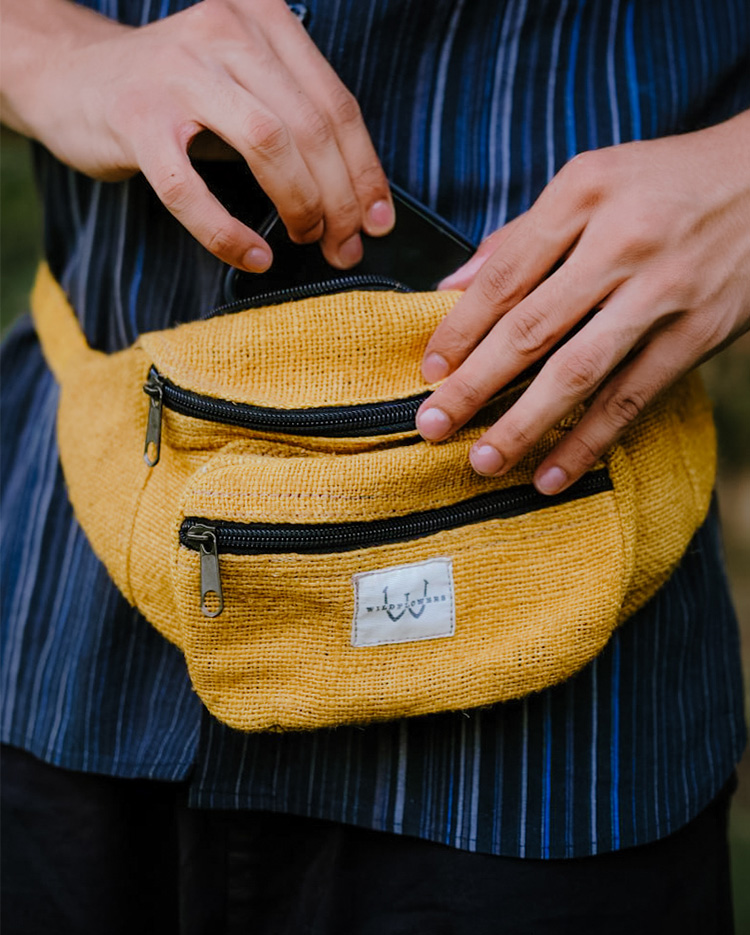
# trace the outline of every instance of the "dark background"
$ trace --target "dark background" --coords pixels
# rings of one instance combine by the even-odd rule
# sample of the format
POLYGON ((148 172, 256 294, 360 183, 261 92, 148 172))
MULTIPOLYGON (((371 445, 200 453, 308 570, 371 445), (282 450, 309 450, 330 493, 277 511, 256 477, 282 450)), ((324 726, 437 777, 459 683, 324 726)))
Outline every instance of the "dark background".
MULTIPOLYGON (((724 527, 728 567, 743 634, 743 662, 746 684, 750 683, 750 333, 702 368, 716 407, 720 454, 719 497, 724 527)), ((32 184, 28 146, 25 140, 2 127, 0 131, 0 321, 3 330, 27 308, 27 296, 40 254, 40 226, 39 207, 32 184)), ((737 934, 750 933, 750 754, 746 753, 739 769, 740 785, 733 806, 731 834, 737 934)), ((750 716, 750 695, 746 694, 746 708, 750 716)))

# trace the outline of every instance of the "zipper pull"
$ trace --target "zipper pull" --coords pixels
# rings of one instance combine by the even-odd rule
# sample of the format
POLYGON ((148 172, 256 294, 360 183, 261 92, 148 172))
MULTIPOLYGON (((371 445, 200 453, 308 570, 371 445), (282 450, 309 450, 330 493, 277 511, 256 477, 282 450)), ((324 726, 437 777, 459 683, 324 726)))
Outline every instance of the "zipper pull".
POLYGON ((152 370, 149 374, 148 380, 143 387, 143 391, 148 395, 150 400, 144 452, 145 463, 151 468, 159 462, 160 452, 163 401, 163 380, 156 371, 152 370))
POLYGON ((196 544, 200 554, 201 572, 201 610, 205 616, 213 618, 221 614, 224 605, 217 545, 216 532, 213 527, 200 524, 196 524, 187 531, 186 538, 196 544), (206 601, 210 594, 214 596, 211 602, 215 609, 211 609, 206 601))

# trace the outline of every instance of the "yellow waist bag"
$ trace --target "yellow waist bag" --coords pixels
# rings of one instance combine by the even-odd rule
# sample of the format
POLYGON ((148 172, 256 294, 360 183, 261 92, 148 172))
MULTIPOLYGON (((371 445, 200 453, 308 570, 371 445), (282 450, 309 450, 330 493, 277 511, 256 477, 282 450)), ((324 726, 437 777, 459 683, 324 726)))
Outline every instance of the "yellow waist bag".
POLYGON ((58 430, 62 464, 75 514, 123 595, 185 655, 195 689, 214 716, 242 731, 312 728, 466 708, 520 697, 568 678, 601 651, 615 627, 643 604, 670 575, 707 511, 716 468, 711 411, 696 374, 686 378, 658 399, 593 471, 560 496, 543 498, 531 485, 533 468, 575 419, 551 431, 530 457, 502 479, 479 477, 468 466, 468 447, 520 390, 510 390, 450 441, 426 445, 413 428, 416 409, 427 392, 418 366, 429 335, 457 298, 456 293, 350 292, 244 311, 142 335, 132 348, 110 355, 91 350, 60 287, 44 267, 35 286, 32 309, 44 352, 61 386, 58 430))

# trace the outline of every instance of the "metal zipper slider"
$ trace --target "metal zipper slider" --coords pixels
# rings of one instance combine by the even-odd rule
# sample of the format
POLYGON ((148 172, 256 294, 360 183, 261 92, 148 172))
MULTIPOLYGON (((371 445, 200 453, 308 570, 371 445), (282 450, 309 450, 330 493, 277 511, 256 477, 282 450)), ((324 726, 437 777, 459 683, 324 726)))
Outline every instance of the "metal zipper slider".
POLYGON ((201 609, 203 614, 208 617, 217 617, 223 610, 223 595, 221 582, 216 533, 214 528, 206 525, 196 524, 187 531, 186 538, 197 545, 200 553, 201 575, 201 609))
POLYGON ((142 390, 148 395, 150 400, 144 451, 144 461, 150 467, 154 466, 159 462, 161 435, 163 400, 164 391, 163 380, 153 369, 149 374, 148 380, 142 390))

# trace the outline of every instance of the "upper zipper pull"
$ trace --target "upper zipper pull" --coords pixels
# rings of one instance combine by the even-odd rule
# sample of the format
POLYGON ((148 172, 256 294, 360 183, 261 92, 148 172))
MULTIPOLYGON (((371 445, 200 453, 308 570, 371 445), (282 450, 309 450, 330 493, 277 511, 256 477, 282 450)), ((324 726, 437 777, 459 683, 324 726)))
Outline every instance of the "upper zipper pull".
POLYGON ((216 617, 222 612, 224 606, 219 564, 216 531, 213 527, 196 523, 186 533, 186 538, 197 545, 200 553, 201 575, 201 610, 204 615, 211 618, 216 617), (212 602, 216 608, 209 607, 207 599, 213 594, 212 602))
POLYGON ((155 370, 151 370, 147 381, 143 387, 144 392, 148 395, 150 400, 144 451, 144 460, 149 467, 155 466, 159 462, 161 435, 163 400, 163 380, 155 370))

